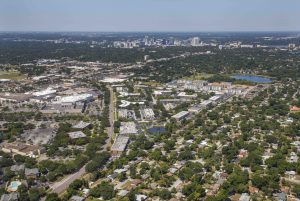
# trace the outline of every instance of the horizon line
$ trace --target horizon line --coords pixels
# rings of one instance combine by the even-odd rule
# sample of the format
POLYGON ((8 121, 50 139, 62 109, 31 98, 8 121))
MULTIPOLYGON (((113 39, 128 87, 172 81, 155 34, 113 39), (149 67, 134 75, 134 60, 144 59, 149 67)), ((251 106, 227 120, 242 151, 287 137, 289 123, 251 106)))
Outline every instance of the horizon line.
POLYGON ((11 31, 7 30, 9 31, 0 31, 0 33, 285 33, 293 33, 291 32, 295 33, 299 32, 300 34, 300 30, 269 30, 271 31, 265 30, 239 30, 241 31, 233 30, 228 31, 230 30, 223 31, 219 30, 209 31, 210 30, 204 31, 170 31, 159 31, 155 30, 151 31, 129 31, 131 30, 125 31, 108 31, 110 30, 102 31, 95 31, 91 30, 83 31, 75 30, 53 31, 47 30, 49 31, 43 30, 42 31, 36 30, 26 30, 22 31, 22 30, 11 31))

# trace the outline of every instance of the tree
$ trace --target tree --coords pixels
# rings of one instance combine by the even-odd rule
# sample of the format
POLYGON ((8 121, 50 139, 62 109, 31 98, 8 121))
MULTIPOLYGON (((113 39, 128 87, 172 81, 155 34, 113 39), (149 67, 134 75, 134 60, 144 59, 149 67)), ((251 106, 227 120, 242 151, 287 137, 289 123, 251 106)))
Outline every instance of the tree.
POLYGON ((31 188, 29 191, 29 200, 32 201, 39 201, 42 196, 43 196, 44 192, 41 190, 37 188, 31 188))
POLYGON ((93 154, 95 155, 92 160, 91 162, 86 165, 86 171, 89 172, 93 172, 103 167, 103 166, 110 157, 110 153, 105 151, 106 152, 100 152, 102 153, 93 154))
POLYGON ((91 161, 91 162, 87 164, 85 168, 87 172, 91 173, 97 170, 98 169, 98 165, 97 162, 91 161))
POLYGON ((264 187, 268 186, 268 181, 267 177, 256 174, 252 177, 252 184, 260 189, 262 189, 264 187))
POLYGON ((164 189, 158 190, 159 189, 155 190, 154 194, 158 196, 162 199, 164 200, 168 200, 172 197, 171 193, 168 189, 164 189))
POLYGON ((179 173, 179 176, 181 180, 189 180, 194 174, 194 173, 191 168, 186 167, 182 169, 181 169, 179 173))
POLYGON ((186 196, 188 196, 193 193, 196 188, 197 185, 194 183, 190 183, 192 184, 185 185, 182 190, 182 193, 186 196))
POLYGON ((93 197, 97 197, 95 198, 101 197, 105 200, 107 200, 112 199, 115 195, 114 186, 105 181, 104 181, 102 182, 100 183, 102 184, 97 185, 95 188, 91 189, 90 194, 93 197))
POLYGON ((56 193, 52 193, 48 194, 45 201, 61 201, 61 200, 56 193))
POLYGON ((15 176, 15 173, 9 169, 6 169, 4 173, 3 178, 4 181, 8 181, 15 176))
POLYGON ((299 199, 300 197, 300 185, 295 185, 292 190, 293 192, 293 194, 294 192, 299 199))
POLYGON ((122 182, 126 180, 127 179, 126 172, 123 172, 119 174, 118 177, 119 181, 122 182))
POLYGON ((136 166, 135 165, 131 165, 129 171, 130 169, 130 177, 134 179, 135 179, 137 175, 136 166))
POLYGON ((20 194, 20 198, 22 198, 22 201, 29 201, 29 198, 27 188, 24 184, 21 184, 18 188, 18 193, 20 194))
POLYGON ((223 184, 223 189, 224 189, 229 193, 240 193, 247 192, 248 190, 248 176, 249 178, 248 172, 244 171, 243 171, 239 168, 235 168, 232 174, 228 177, 227 181, 223 184))

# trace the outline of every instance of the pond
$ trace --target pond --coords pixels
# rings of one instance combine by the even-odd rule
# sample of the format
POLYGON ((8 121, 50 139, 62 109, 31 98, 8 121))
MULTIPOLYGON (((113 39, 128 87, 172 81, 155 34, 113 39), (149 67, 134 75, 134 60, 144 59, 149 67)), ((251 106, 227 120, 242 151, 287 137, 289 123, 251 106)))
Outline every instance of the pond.
POLYGON ((257 83, 271 83, 272 81, 271 79, 266 77, 253 75, 235 75, 230 77, 240 80, 244 80, 257 83))
POLYGON ((163 133, 167 130, 163 127, 151 127, 153 128, 149 128, 148 131, 149 133, 154 134, 158 134, 163 133))

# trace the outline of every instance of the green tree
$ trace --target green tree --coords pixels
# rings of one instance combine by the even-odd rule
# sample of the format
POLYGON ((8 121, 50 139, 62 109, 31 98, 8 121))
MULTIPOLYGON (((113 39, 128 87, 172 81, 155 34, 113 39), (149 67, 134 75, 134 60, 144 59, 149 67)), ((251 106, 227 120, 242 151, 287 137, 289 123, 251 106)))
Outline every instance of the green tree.
POLYGON ((91 189, 90 194, 93 197, 97 197, 95 198, 101 197, 105 200, 107 200, 112 199, 115 195, 114 186, 105 181, 104 181, 102 182, 100 183, 102 184, 97 185, 95 188, 91 189))

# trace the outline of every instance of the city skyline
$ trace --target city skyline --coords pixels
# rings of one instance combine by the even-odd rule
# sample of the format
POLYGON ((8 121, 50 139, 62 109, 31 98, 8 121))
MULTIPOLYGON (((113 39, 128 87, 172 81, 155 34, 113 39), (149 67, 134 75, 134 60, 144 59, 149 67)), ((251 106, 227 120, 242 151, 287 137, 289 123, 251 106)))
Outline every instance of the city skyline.
POLYGON ((80 0, 70 1, 71 0, 60 1, 56 0, 48 1, 27 0, 13 1, 4 0, 0 9, 0 31, 39 31, 60 32, 67 31, 90 32, 199 32, 221 32, 236 31, 240 32, 251 31, 300 31, 300 14, 298 11, 300 7, 300 2, 295 0, 290 0, 289 3, 277 0, 249 1, 228 0, 221 2, 216 0, 210 1, 205 0, 201 1, 189 0, 183 2, 178 0, 173 1, 167 0, 146 0, 141 2, 136 0, 120 1, 121 0, 99 1, 91 0, 88 2, 80 0))

